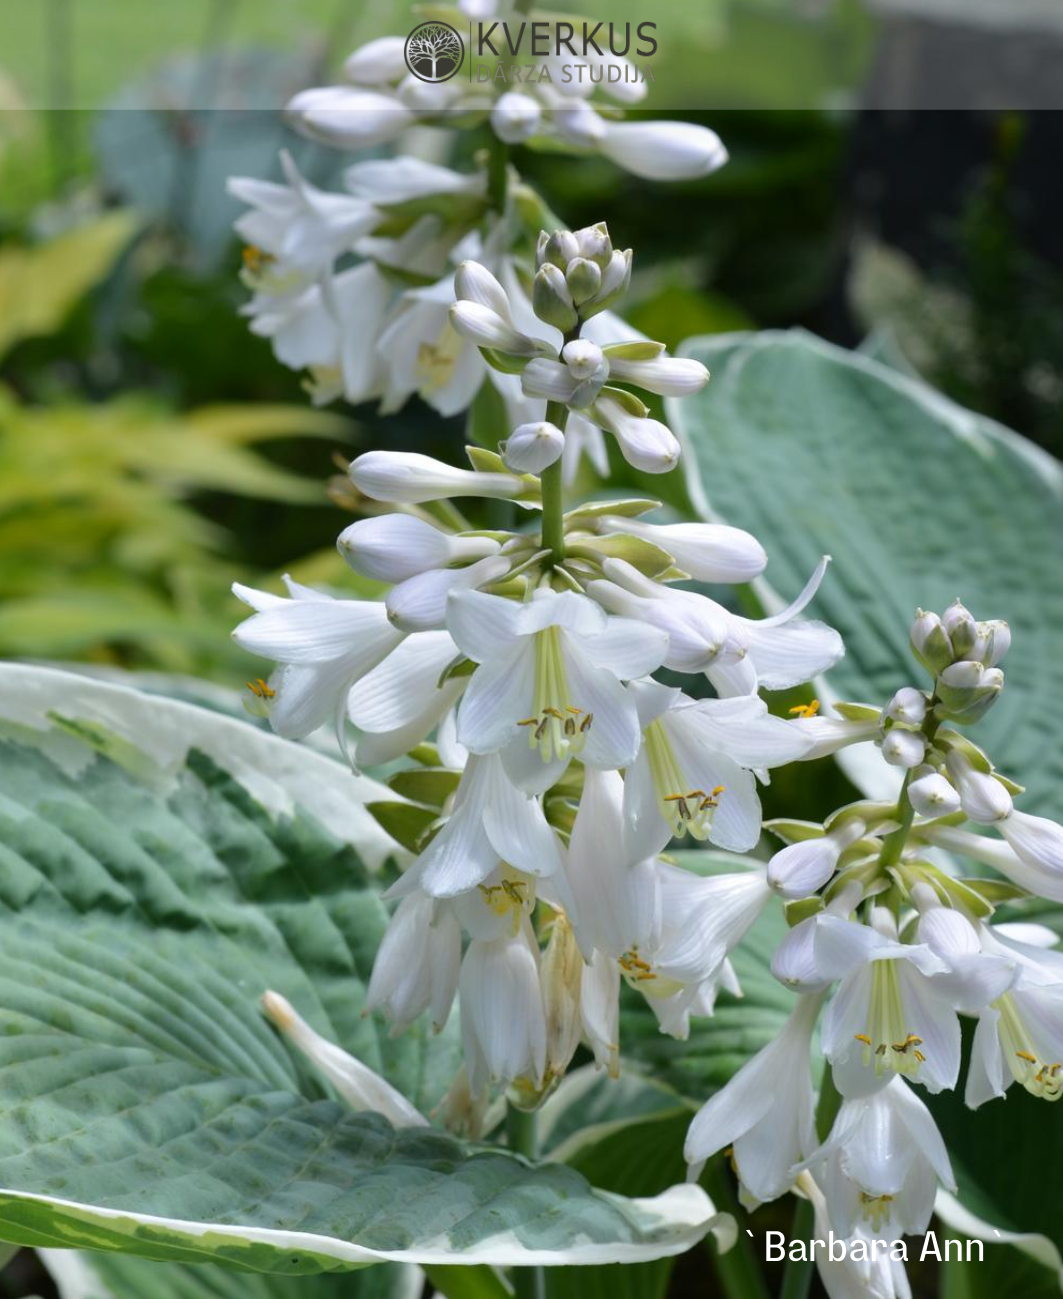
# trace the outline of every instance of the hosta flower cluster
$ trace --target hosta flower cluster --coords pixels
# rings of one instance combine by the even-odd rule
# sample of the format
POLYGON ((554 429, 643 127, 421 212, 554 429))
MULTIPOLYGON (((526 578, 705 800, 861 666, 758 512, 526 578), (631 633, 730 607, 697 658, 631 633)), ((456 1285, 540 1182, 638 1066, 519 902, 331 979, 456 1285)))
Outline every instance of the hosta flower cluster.
MULTIPOLYGON (((344 65, 345 84, 302 91, 289 105, 288 119, 303 134, 337 148, 354 151, 391 142, 403 150, 397 157, 357 161, 346 170, 342 192, 325 191, 309 183, 285 153, 282 183, 251 178, 231 178, 230 191, 250 208, 236 223, 246 244, 244 280, 254 293, 245 310, 254 332, 270 339, 278 361, 305 373, 314 402, 378 400, 384 413, 397 410, 416 393, 444 416, 465 411, 488 378, 500 393, 512 428, 542 420, 559 375, 545 363, 538 382, 520 386, 506 370, 492 367, 450 317, 458 264, 473 257, 502 284, 513 329, 535 327, 531 309, 534 237, 550 216, 540 198, 516 174, 507 156, 512 143, 599 153, 638 175, 657 181, 706 175, 726 162, 726 151, 712 130, 688 123, 619 120, 622 105, 640 102, 648 89, 625 59, 607 53, 567 61, 587 76, 529 76, 526 90, 497 90, 493 83, 472 86, 462 77, 431 85, 408 73, 402 35, 375 40, 354 52, 344 65), (490 145, 473 170, 465 174, 438 164, 439 140, 425 144, 425 126, 441 141, 457 131, 480 131, 490 145), (598 87, 615 101, 599 112, 593 99, 598 87)), ((624 287, 627 270, 619 255, 609 264, 595 248, 583 251, 556 309, 542 319, 564 331, 574 297, 600 311, 624 287)), ((565 457, 570 474, 585 449, 601 473, 608 469, 598 428, 624 421, 625 411, 605 396, 588 422, 574 425, 565 457)), ((594 381, 594 362, 578 351, 562 360, 570 373, 594 381)), ((636 334, 603 322, 604 337, 628 342, 636 334)), ((476 5, 476 19, 488 17, 484 5, 476 5)), ((542 361, 560 361, 557 348, 542 361)), ((595 328, 586 337, 602 342, 595 328)))

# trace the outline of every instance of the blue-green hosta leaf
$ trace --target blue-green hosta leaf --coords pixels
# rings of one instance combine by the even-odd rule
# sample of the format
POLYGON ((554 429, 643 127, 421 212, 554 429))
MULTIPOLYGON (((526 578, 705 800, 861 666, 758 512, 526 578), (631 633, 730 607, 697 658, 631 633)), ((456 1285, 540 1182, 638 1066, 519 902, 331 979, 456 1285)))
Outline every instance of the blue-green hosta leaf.
POLYGON ((84 1253, 74 1250, 44 1250, 38 1252, 58 1291, 59 1299, 419 1299, 424 1285, 422 1270, 409 1265, 386 1264, 352 1274, 324 1274, 313 1278, 240 1273, 212 1264, 163 1263, 116 1253, 84 1253))
POLYGON ((848 654, 830 673, 830 686, 842 698, 881 702, 900 686, 920 680, 908 648, 908 631, 916 606, 939 611, 959 595, 978 618, 1006 618, 1015 630, 1014 646, 1005 663, 1007 689, 977 732, 997 764, 1029 787, 1022 807, 1048 815, 1063 815, 1063 753, 1056 717, 1040 700, 1063 696, 1063 563, 1063 472, 1057 462, 1012 432, 949 401, 919 380, 796 331, 694 338, 682 349, 712 370, 712 382, 696 397, 670 403, 668 417, 687 447, 684 460, 692 497, 702 512, 755 532, 768 550, 770 587, 787 598, 796 595, 824 552, 834 559, 810 612, 840 629, 848 654))
POLYGON ((433 1128, 394 1129, 379 1115, 355 1113, 340 1104, 275 1035, 257 1008, 264 989, 279 991, 317 1029, 383 1075, 427 1114, 438 1105, 459 1063, 455 1030, 433 1038, 423 1027, 393 1040, 364 1011, 367 978, 387 917, 340 789, 353 801, 359 788, 337 763, 226 717, 72 675, 7 665, 0 672, 0 770, 0 1238, 20 1244, 120 1251, 163 1260, 221 1263, 251 1271, 292 1274, 334 1271, 380 1261, 502 1264, 634 1261, 680 1253, 710 1228, 712 1206, 698 1188, 679 1186, 646 1201, 595 1191, 575 1169, 553 1164, 536 1167, 503 1150, 467 1146, 433 1128), (318 808, 348 832, 342 840, 303 804, 318 808))

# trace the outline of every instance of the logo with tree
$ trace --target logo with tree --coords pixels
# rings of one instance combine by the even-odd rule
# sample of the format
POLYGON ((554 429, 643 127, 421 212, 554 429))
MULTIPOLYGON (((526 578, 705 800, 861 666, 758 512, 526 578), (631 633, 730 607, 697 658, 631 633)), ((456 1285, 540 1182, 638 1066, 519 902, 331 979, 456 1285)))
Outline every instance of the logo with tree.
POLYGON ((457 30, 448 24, 440 21, 429 21, 421 24, 410 33, 405 43, 405 61, 411 73, 425 82, 438 83, 448 80, 458 72, 464 57, 464 44, 457 30))

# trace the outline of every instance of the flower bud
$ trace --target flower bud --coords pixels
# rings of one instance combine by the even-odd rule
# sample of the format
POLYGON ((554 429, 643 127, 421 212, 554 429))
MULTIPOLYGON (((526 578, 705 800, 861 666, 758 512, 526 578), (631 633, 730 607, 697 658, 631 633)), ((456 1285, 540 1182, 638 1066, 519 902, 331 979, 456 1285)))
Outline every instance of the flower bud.
POLYGON ((920 725, 926 716, 927 706, 927 698, 925 693, 915 688, 906 687, 897 691, 886 708, 885 715, 893 720, 914 726, 920 725))
POLYGON ((895 727, 886 732, 881 744, 882 756, 888 764, 906 769, 914 768, 924 761, 926 746, 926 741, 922 733, 895 727))
POLYGON ((798 841, 783 848, 770 859, 767 870, 768 883, 783 897, 789 899, 803 898, 816 892, 833 876, 843 845, 842 840, 834 835, 826 834, 820 837, 798 841))
POLYGON ((597 376, 601 372, 604 364, 606 376, 609 371, 602 349, 591 340, 579 338, 571 341, 562 349, 562 358, 574 378, 581 380, 597 376))
POLYGON ((595 403, 593 409, 596 421, 615 436, 625 460, 634 467, 649 473, 665 473, 673 469, 678 462, 681 452, 680 445, 670 430, 663 423, 645 416, 634 415, 618 401, 605 396, 595 403))
POLYGON ((1003 686, 1003 673, 997 668, 986 669, 976 660, 963 660, 947 667, 940 673, 936 685, 936 694, 941 704, 951 717, 958 720, 969 721, 977 720, 995 701, 1003 686))
POLYGON ((920 661, 935 676, 954 661, 953 647, 939 617, 935 614, 920 610, 911 628, 910 637, 913 650, 920 661))
POLYGON ((456 332, 479 347, 491 349, 517 357, 532 357, 542 355, 549 350, 545 344, 522 333, 496 311, 477 302, 465 300, 456 302, 450 307, 449 319, 456 332))
POLYGON ((506 291, 494 275, 485 266, 475 261, 467 260, 458 265, 454 281, 455 296, 458 301, 471 301, 491 310, 508 322, 512 320, 510 303, 506 291))
POLYGON ((907 790, 908 799, 917 814, 927 817, 936 817, 948 815, 960 809, 960 795, 945 776, 927 766, 918 768, 914 773, 907 790))
POLYGON ((601 290, 602 270, 596 262, 579 257, 570 262, 566 271, 566 281, 574 302, 579 305, 593 298, 601 290))
POLYGON ((395 1128, 428 1126, 428 1120, 395 1088, 361 1061, 313 1030, 284 997, 273 991, 267 991, 262 998, 262 1008, 273 1024, 330 1082, 344 1101, 357 1111, 370 1111, 384 1115, 395 1128))
POLYGON ((605 221, 583 228, 575 233, 581 257, 589 259, 603 269, 613 256, 613 247, 605 221))
POLYGON ((962 809, 970 820, 983 824, 992 824, 1006 819, 1011 815, 1013 808, 1011 796, 1000 781, 991 775, 975 769, 966 755, 957 749, 951 749, 947 756, 946 763, 949 774, 957 786, 962 809))
POLYGON ((762 573, 767 563, 767 556, 762 546, 751 534, 740 529, 720 524, 684 523, 658 525, 619 516, 604 516, 598 525, 604 532, 619 532, 637 536, 658 545, 672 556, 678 566, 695 580, 709 583, 738 584, 749 582, 762 573))
POLYGON ((956 600, 946 611, 942 618, 942 624, 950 639, 954 652, 954 657, 958 659, 968 658, 978 639, 978 631, 973 617, 960 601, 956 600))
POLYGON ((541 232, 537 249, 537 263, 539 267, 547 263, 552 264, 564 272, 570 260, 580 255, 579 244, 575 235, 567 230, 559 230, 552 233, 541 232))
POLYGON ((600 150, 619 166, 645 179, 662 181, 691 179, 707 175, 723 166, 728 159, 727 151, 717 135, 709 129, 692 123, 673 121, 652 121, 648 122, 607 122, 600 150))
POLYGON ((540 104, 532 97, 516 91, 509 91, 500 96, 492 109, 490 118, 493 131, 499 139, 508 144, 518 144, 524 142, 539 130, 542 112, 540 104))
POLYGON ((518 497, 524 492, 525 486, 518 477, 505 474, 462 470, 417 453, 372 451, 361 454, 350 466, 349 475, 355 486, 365 495, 376 500, 408 504, 415 504, 456 496, 475 496, 499 498, 518 497))
POLYGON ((450 564, 472 562, 497 552, 500 544, 491 538, 454 536, 424 520, 410 515, 395 513, 361 520, 347 527, 339 536, 338 545, 340 553, 353 570, 371 579, 388 582, 399 582, 429 569, 445 567, 450 564))
POLYGON ((383 37, 369 42, 353 52, 344 63, 344 73, 351 82, 365 86, 377 86, 397 82, 408 73, 404 55, 405 39, 400 37, 383 37))
POLYGON ((547 262, 538 269, 533 282, 532 303, 534 312, 538 318, 564 332, 573 329, 578 322, 578 317, 563 271, 551 262, 547 262))
POLYGON ((604 309, 625 293, 630 286, 632 258, 632 249, 621 251, 615 251, 602 272, 601 284, 595 298, 583 304, 581 313, 585 319, 604 309))
POLYGON ((625 355, 627 345, 622 344, 605 349, 612 376, 659 395, 681 397, 695 394, 708 383, 710 375, 706 367, 696 360, 659 355, 651 360, 630 360, 625 355))
POLYGON ((441 629, 445 626, 448 600, 451 594, 463 590, 479 588, 501 579, 510 569, 510 561, 503 555, 492 555, 465 567, 429 570, 418 574, 394 586, 384 600, 389 621, 400 630, 410 633, 441 629))
POLYGON ((510 437, 498 447, 506 466, 517 472, 538 474, 559 459, 564 447, 564 434, 554 424, 544 421, 519 425, 510 437))
POLYGON ((979 659, 988 668, 992 668, 999 664, 1008 652, 1011 642, 1011 632, 1008 622, 1001 620, 993 620, 977 624, 979 659))
POLYGON ((323 87, 305 90, 294 96, 287 106, 286 112, 302 134, 326 144, 350 149, 363 148, 387 142, 404 130, 415 120, 414 114, 390 94, 344 87, 323 87))
MULTIPOLYGON (((1015 853, 1024 863, 1037 869, 1058 872, 1063 881, 1063 828, 1049 819, 1014 810, 1010 816, 996 827, 1015 853)), ((1042 888, 1045 895, 1059 900, 1060 895, 1051 893, 1042 888)))

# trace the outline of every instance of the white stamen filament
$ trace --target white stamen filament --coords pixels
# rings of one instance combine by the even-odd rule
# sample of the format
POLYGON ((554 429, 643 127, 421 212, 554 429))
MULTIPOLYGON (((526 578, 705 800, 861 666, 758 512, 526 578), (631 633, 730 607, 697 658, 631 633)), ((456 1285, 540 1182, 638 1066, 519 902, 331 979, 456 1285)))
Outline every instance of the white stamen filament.
POLYGON ((891 1071, 915 1078, 925 1058, 920 1049, 922 1041, 906 1022, 903 1003, 895 960, 882 960, 872 963, 871 990, 867 1032, 856 1036, 863 1046, 862 1057, 865 1068, 873 1065, 876 1075, 891 1071))
POLYGON ((585 745, 587 732, 593 723, 593 715, 574 705, 571 701, 561 646, 561 628, 551 625, 536 634, 535 649, 534 716, 520 720, 518 724, 528 728, 530 747, 538 747, 544 763, 556 758, 577 757, 585 745))
POLYGON ((661 722, 657 719, 646 728, 644 739, 660 812, 676 838, 688 833, 697 840, 706 840, 711 832, 713 815, 724 789, 721 785, 708 790, 693 788, 680 769, 673 747, 661 722))

